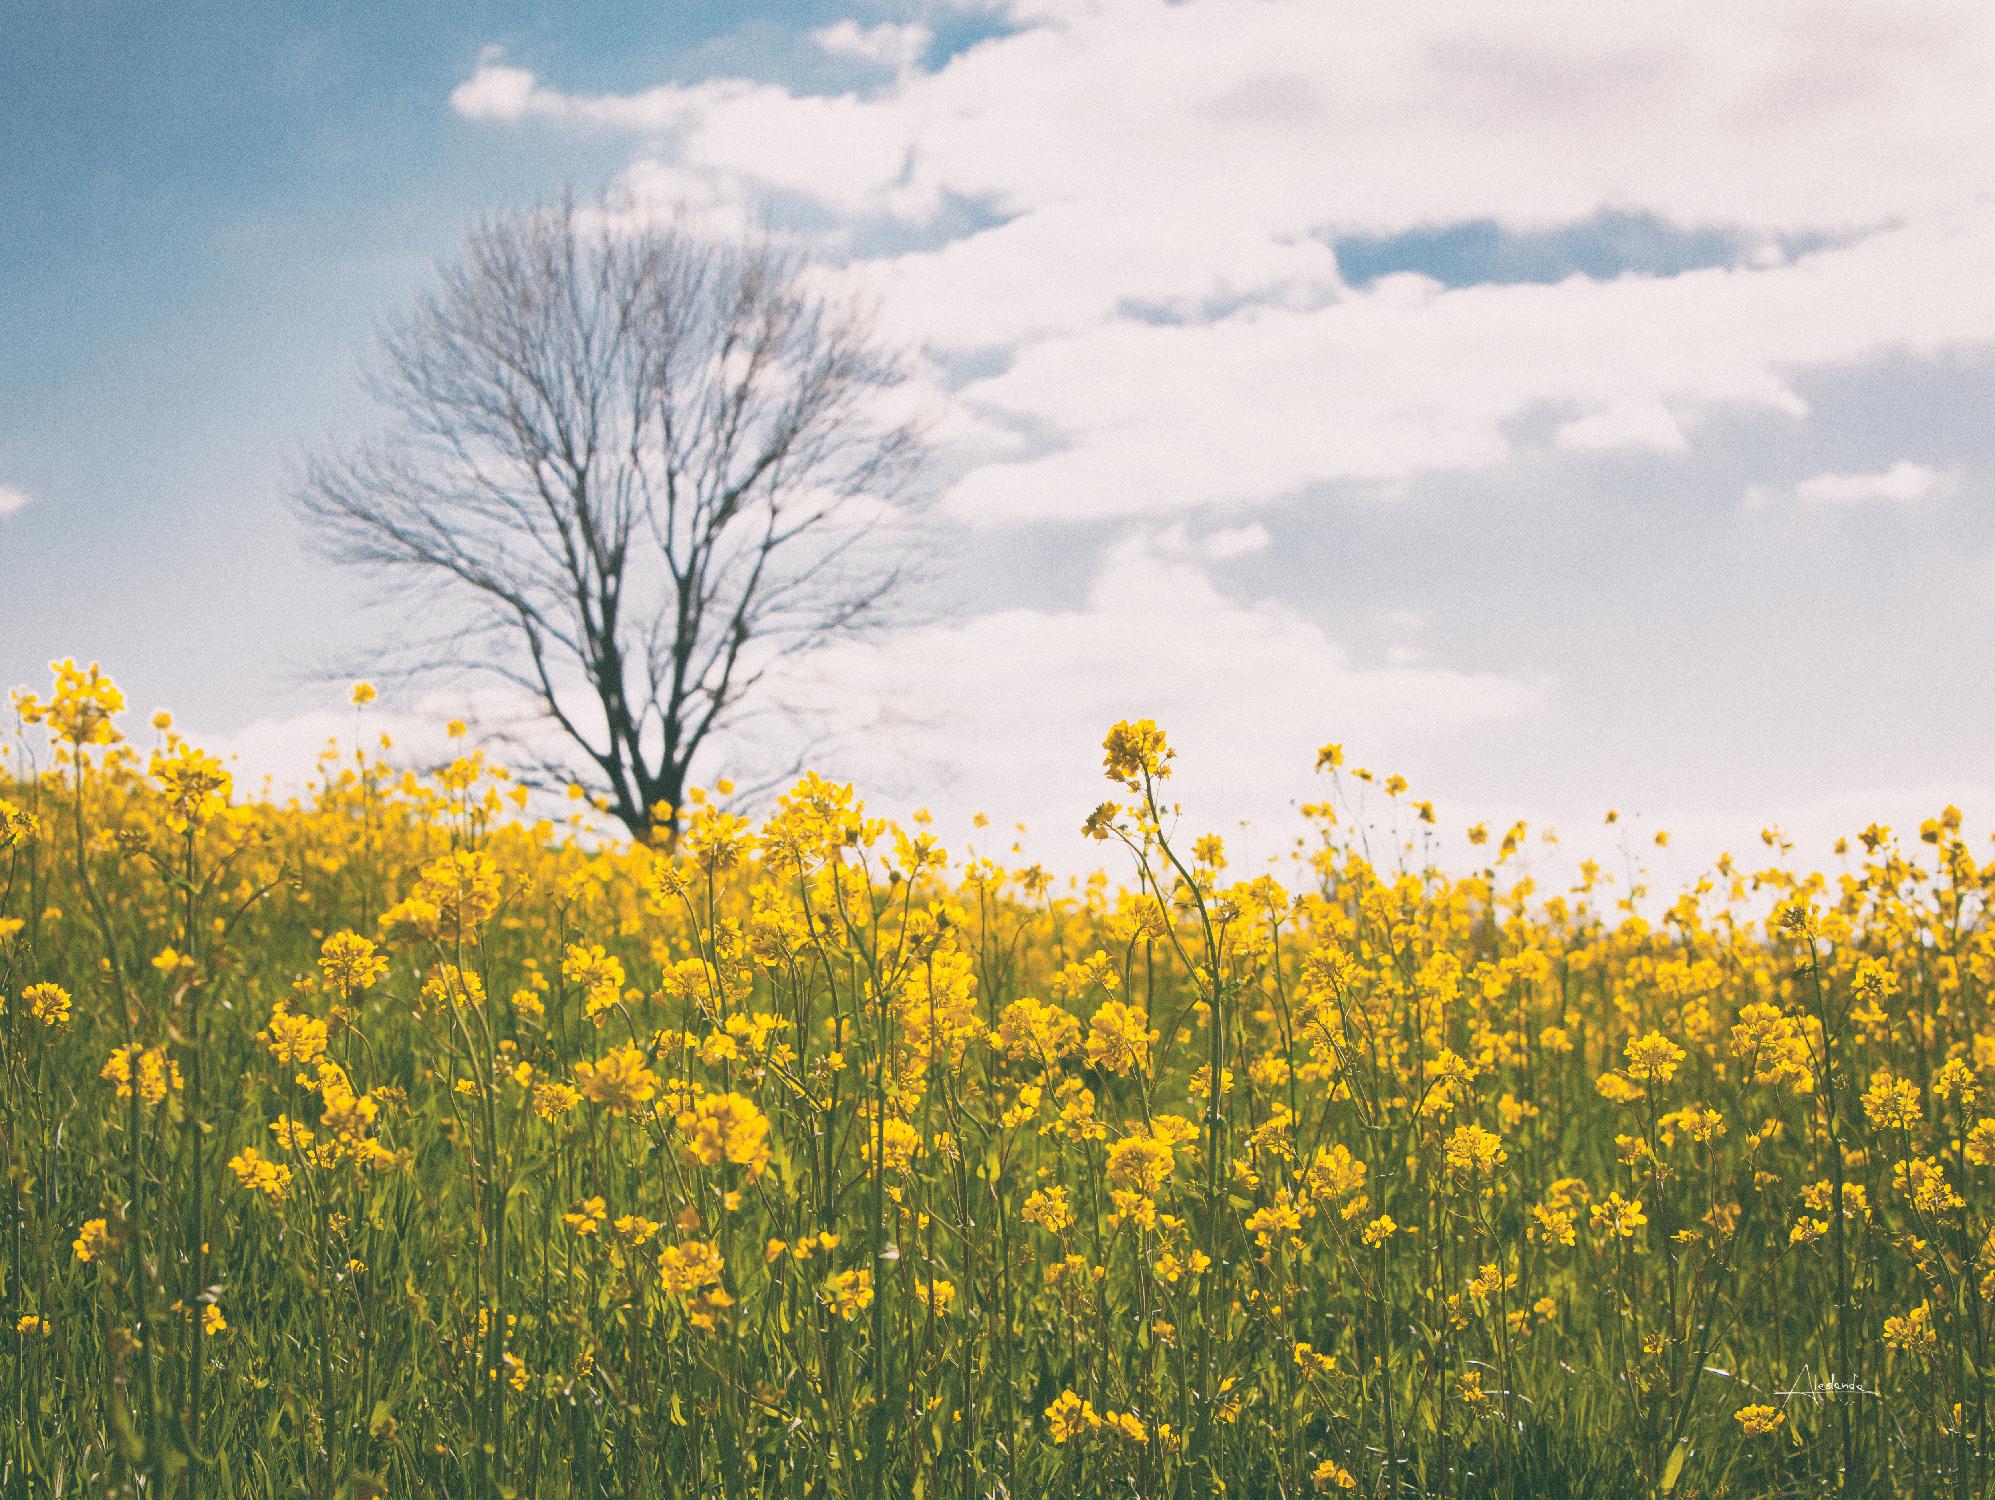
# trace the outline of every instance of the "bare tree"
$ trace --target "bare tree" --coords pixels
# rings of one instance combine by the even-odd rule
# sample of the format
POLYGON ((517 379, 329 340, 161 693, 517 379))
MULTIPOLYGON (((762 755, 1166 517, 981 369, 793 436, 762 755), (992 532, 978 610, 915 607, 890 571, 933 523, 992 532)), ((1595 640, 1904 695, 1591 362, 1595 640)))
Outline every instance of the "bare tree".
MULTIPOLYGON (((763 240, 722 241, 568 196, 484 223, 413 311, 384 332, 369 385, 392 419, 380 441, 313 461, 296 498, 327 554, 430 602, 439 627, 400 640, 404 668, 481 675, 514 688, 587 759, 581 778, 634 834, 647 837, 660 817, 673 830, 692 766, 798 655, 877 623, 905 578, 909 552, 888 520, 911 507, 922 441, 888 396, 905 372, 858 305, 827 289, 803 261, 763 240)), ((549 757, 534 769, 549 777, 574 771, 549 757)))

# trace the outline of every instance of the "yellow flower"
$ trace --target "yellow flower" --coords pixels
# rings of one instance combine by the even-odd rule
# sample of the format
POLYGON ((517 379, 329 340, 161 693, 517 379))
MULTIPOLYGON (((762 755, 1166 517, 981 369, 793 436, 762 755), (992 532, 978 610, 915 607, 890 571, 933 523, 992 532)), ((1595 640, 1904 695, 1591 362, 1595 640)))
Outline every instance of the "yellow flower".
POLYGON ((292 1178, 292 1171, 287 1165, 264 1158, 254 1147, 245 1147, 226 1163, 243 1187, 264 1197, 271 1202, 281 1201, 286 1197, 292 1178))
POLYGON ((1147 1195, 1155 1195, 1172 1173, 1176 1156, 1168 1144, 1152 1136, 1135 1134, 1111 1143, 1106 1154, 1106 1177, 1111 1184, 1147 1195))
POLYGON ((1150 1047, 1158 1040, 1158 1033, 1149 1029, 1147 1012, 1141 1007, 1110 999, 1104 1002, 1091 1019, 1086 1042, 1086 1055, 1090 1063, 1112 1074, 1123 1075, 1148 1069, 1150 1047))
MULTIPOLYGON (((1301 1228, 1301 1217, 1285 1193, 1277 1202, 1259 1208, 1245 1219, 1245 1228, 1254 1234, 1257 1246, 1264 1251, 1272 1249, 1276 1237, 1294 1237, 1301 1228)), ((1303 1242, 1295 1237, 1293 1243, 1299 1247, 1303 1242)))
POLYGON ((1995 1164, 1995 1118, 1985 1118, 1976 1122, 1970 1131, 1964 1144, 1963 1153, 1970 1163, 1980 1166, 1995 1164))
POLYGON ((1944 1170, 1934 1157, 1915 1157, 1893 1166, 1893 1184, 1923 1215, 1936 1216, 1965 1207, 1964 1200, 1947 1180, 1944 1170))
POLYGON ((487 1001, 487 992, 482 978, 474 971, 460 969, 458 965, 446 962, 439 964, 429 973, 420 990, 421 1001, 428 1008, 445 1011, 458 1008, 481 1009, 487 1001))
POLYGON ((1000 1014, 998 1025, 992 1035, 992 1043, 1013 1060, 1032 1059, 1051 1065, 1080 1047, 1080 1026, 1075 1016, 1060 1007, 1026 997, 1010 1003, 1000 1014))
POLYGON ((478 929, 495 915, 503 895, 497 863, 482 850, 458 849, 423 866, 411 895, 381 916, 382 930, 408 929, 442 944, 473 940, 478 929))
POLYGON ((1363 1192, 1368 1176, 1368 1168, 1365 1162, 1357 1158, 1340 1142, 1327 1147, 1319 1148, 1304 1175, 1304 1190, 1317 1204, 1345 1200, 1343 1216, 1348 1219, 1363 1211, 1367 1201, 1363 1192))
POLYGON ((873 1279, 871 1269, 860 1268, 835 1272, 827 1278, 824 1287, 826 1299, 841 1318, 849 1322, 871 1306, 874 1296, 873 1279))
POLYGON ((160 783, 169 807, 168 825, 177 832, 204 826, 225 811, 232 791, 232 776, 217 758, 184 743, 175 743, 168 753, 154 752, 149 773, 160 783))
POLYGON ((1571 1247, 1576 1239, 1574 1212, 1568 1207, 1542 1204, 1533 1207, 1534 1231, 1543 1244, 1571 1247))
POLYGON ((1381 1214, 1368 1223, 1362 1232, 1362 1241, 1367 1247, 1376 1248, 1382 1246, 1401 1228, 1389 1214, 1381 1214))
POLYGON ((0 853, 24 847, 40 837, 40 823, 36 816, 7 799, 0 798, 0 853))
POLYGON ((21 996, 31 1016, 46 1027, 53 1028, 66 1025, 72 1017, 72 1001, 69 992, 60 985, 52 982, 42 982, 25 987, 21 996))
POLYGON ((1734 1055, 1749 1062, 1755 1082, 1785 1085, 1798 1094, 1812 1091, 1814 1077, 1809 1060, 1809 1046, 1799 1023, 1772 1004, 1757 1001, 1742 1008, 1731 1032, 1731 1049, 1734 1055))
POLYGON ((1886 1344, 1898 1351, 1922 1357, 1933 1353, 1937 1348, 1937 1334, 1932 1323, 1929 1301, 1924 1301, 1905 1315, 1888 1317, 1885 1321, 1883 1333, 1886 1344))
POLYGON ((1896 1077, 1888 1068, 1875 1071, 1862 1100, 1864 1111, 1871 1124, 1879 1129, 1910 1130, 1924 1123, 1924 1114, 1918 1086, 1910 1080, 1896 1077))
POLYGON ((615 1115, 622 1116, 656 1096, 660 1079, 646 1064, 641 1050, 633 1044, 623 1044, 595 1062, 577 1062, 575 1069, 582 1093, 592 1101, 607 1108, 615 1115))
POLYGON ((716 1246, 702 1240, 688 1240, 662 1249, 656 1262, 662 1283, 668 1294, 678 1295, 690 1323, 699 1329, 712 1329, 733 1300, 720 1285, 725 1262, 716 1246))
POLYGON ((1035 1190, 1029 1195, 1021 1211, 1021 1216, 1026 1222, 1034 1224, 1057 1236, 1073 1223, 1073 1215, 1066 1188, 1055 1186, 1050 1188, 1035 1190))
POLYGON ((126 708, 123 695, 94 661, 86 670, 70 659, 50 664, 55 680, 52 698, 47 706, 35 705, 38 718, 45 718, 56 737, 77 748, 115 744, 123 737, 111 721, 126 708))
POLYGON ((350 702, 356 706, 363 706, 376 700, 377 692, 371 683, 364 681, 357 681, 351 685, 350 702))
POLYGON ((1606 1199, 1591 1206, 1589 1219, 1595 1229, 1604 1229, 1611 1238, 1632 1239, 1638 1230, 1648 1223, 1641 1199, 1624 1200, 1618 1192, 1610 1192, 1606 1199))
POLYGON ((585 1014, 592 1019, 598 1018, 621 1000, 626 979, 625 969, 621 961, 606 952, 601 945, 569 944, 565 950, 561 972, 565 980, 583 990, 585 1014))
POLYGON ((72 1250, 76 1261, 86 1263, 101 1259, 111 1244, 107 1218, 100 1217, 84 1221, 77 1236, 72 1242, 72 1250))
POLYGON ((256 1035, 279 1063, 308 1065, 318 1060, 326 1051, 329 1037, 328 1022, 312 1017, 292 1014, 281 998, 264 1029, 256 1035))
POLYGON ((1110 1411, 1101 1414, 1100 1423, 1102 1430, 1114 1432, 1135 1444, 1144 1445, 1149 1441, 1148 1433, 1143 1423, 1132 1413, 1110 1411))
POLYGON ((133 1059, 137 1058, 136 1085, 140 1099, 146 1104, 156 1106, 164 1101, 170 1091, 180 1091, 185 1085, 177 1062, 167 1056, 163 1043, 144 1049, 135 1044, 114 1050, 100 1070, 99 1077, 113 1084, 118 1098, 130 1098, 134 1090, 133 1059))
POLYGON ((1070 1389, 1063 1391, 1044 1411, 1052 1441, 1057 1445, 1064 1445, 1087 1434, 1100 1425, 1100 1420, 1091 1404, 1070 1389))
POLYGON ((1810 938, 1818 931, 1818 920, 1806 895, 1796 895, 1780 903, 1773 912, 1770 924, 1774 930, 1792 937, 1801 939, 1810 938))
POLYGON ((1111 728, 1104 742, 1104 766, 1109 778, 1122 784, 1133 792, 1141 792, 1145 779, 1162 779, 1170 775, 1169 764, 1175 753, 1168 747, 1164 735, 1150 719, 1119 722, 1111 728))
POLYGON ((537 1116, 548 1122, 559 1120, 573 1109, 582 1097, 578 1090, 562 1082, 552 1081, 535 1085, 532 1096, 532 1109, 537 1116))
POLYGON ((388 970, 388 962, 378 955, 374 941, 349 931, 340 931, 331 935, 322 943, 318 967, 326 983, 344 998, 372 988, 388 970))
POLYGON ((1292 1348, 1292 1360, 1298 1368, 1310 1374, 1329 1376, 1337 1370, 1337 1359, 1333 1356, 1320 1353, 1309 1342, 1296 1342, 1292 1348))
POLYGON ((1456 1127, 1447 1138, 1444 1149, 1446 1163, 1451 1171, 1463 1174, 1489 1175, 1508 1158, 1498 1136, 1480 1126, 1465 1123, 1456 1127))
POLYGON ((211 1337, 216 1336, 225 1331, 229 1325, 218 1306, 211 1302, 204 1305, 201 1312, 201 1325, 204 1335, 211 1337))
POLYGON ((1760 1436, 1770 1434, 1779 1428, 1785 1421, 1784 1413, 1767 1404, 1749 1404, 1738 1409, 1734 1415, 1746 1436, 1760 1436))
POLYGON ((1312 1473, 1312 1483, 1319 1492, 1328 1492, 1332 1490, 1354 1490, 1357 1486, 1357 1480, 1349 1470, 1334 1460, 1326 1458, 1319 1462, 1312 1473))
POLYGON ((633 1247, 643 1245, 655 1236, 663 1226, 658 1222, 637 1214, 624 1214, 615 1219, 613 1226, 620 1239, 633 1247))
POLYGON ((752 1100, 740 1093, 707 1094, 677 1116, 677 1125, 683 1136, 682 1155, 691 1163, 714 1167, 725 1161, 746 1168, 750 1179, 758 1178, 771 1162, 768 1143, 769 1121, 752 1100))
POLYGON ((688 1294, 718 1282, 724 1268, 724 1262, 717 1248, 707 1241, 689 1240, 664 1247, 659 1254, 657 1265, 661 1279, 668 1291, 680 1294, 688 1294))
POLYGON ((1678 1133, 1699 1144, 1708 1144, 1726 1132, 1723 1116, 1717 1110, 1706 1107, 1691 1106, 1666 1113, 1660 1118, 1664 1143, 1673 1147, 1678 1133))
POLYGON ((1641 1037, 1629 1040, 1624 1050, 1625 1069, 1628 1076, 1636 1081, 1658 1086, 1671 1080, 1687 1054, 1684 1049, 1657 1031, 1651 1031, 1641 1037))

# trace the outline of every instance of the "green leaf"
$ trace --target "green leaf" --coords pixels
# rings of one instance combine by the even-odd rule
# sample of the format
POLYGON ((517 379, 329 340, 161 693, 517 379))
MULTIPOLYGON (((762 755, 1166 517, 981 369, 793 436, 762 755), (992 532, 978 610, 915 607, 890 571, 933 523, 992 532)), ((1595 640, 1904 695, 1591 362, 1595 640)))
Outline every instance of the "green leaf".
POLYGON ((1687 1439, 1679 1439, 1666 1462, 1659 1485, 1660 1494, 1667 1495, 1672 1492, 1680 1476, 1688 1454, 1687 1439))
POLYGON ((113 1397, 111 1405, 111 1418, 114 1436, 121 1456, 129 1463, 135 1465, 143 1461, 145 1451, 143 1442, 134 1428, 129 1410, 122 1396, 113 1397))

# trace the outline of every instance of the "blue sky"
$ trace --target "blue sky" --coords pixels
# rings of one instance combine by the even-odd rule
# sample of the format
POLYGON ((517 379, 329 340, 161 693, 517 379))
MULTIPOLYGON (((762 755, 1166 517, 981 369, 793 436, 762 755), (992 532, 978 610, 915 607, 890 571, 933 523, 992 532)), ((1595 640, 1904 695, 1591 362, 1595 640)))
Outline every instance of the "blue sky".
POLYGON ((906 708, 919 727, 832 764, 886 792, 1067 827, 1091 802, 1100 726, 1149 712, 1186 741, 1186 797, 1206 823, 1272 825, 1307 787, 1308 750, 1334 737, 1455 811, 1590 825, 1611 802, 1686 831, 1694 849, 1741 844, 1771 818, 1811 834, 1959 802, 1989 812, 1995 707, 1977 685, 1993 647, 1995 374, 1995 143, 1981 98, 1995 27, 1981 7, 1635 7, 1553 27, 1556 8, 1439 5, 1417 17, 1314 2, 1011 0, 1009 4, 345 7, 10 5, 0 27, 0 611, 0 683, 35 682, 52 655, 100 657, 144 708, 160 703, 258 769, 306 762, 330 695, 299 672, 368 638, 354 589, 311 558, 283 498, 303 455, 370 422, 357 374, 372 336, 478 217, 569 183, 623 188, 716 227, 770 220, 877 294, 891 329, 919 349, 944 448, 949 549, 931 621, 875 654, 834 660, 848 720, 906 708))

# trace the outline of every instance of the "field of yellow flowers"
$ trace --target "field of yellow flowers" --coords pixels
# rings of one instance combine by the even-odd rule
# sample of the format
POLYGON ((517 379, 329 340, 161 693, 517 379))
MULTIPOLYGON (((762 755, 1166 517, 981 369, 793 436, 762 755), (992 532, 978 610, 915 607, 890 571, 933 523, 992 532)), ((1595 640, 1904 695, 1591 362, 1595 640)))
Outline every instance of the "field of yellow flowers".
POLYGON ((8 1495, 371 1496, 1988 1496, 1988 1369, 1995 1302, 1995 941, 1986 914, 1995 865, 1977 865, 1951 810, 1907 837, 1867 828, 1828 876, 1721 866, 1670 904, 1585 879, 1554 894, 1520 874, 1522 830, 1481 847, 1489 868, 1450 878, 1421 856, 1426 807, 1325 749, 1305 846, 1282 879, 1233 877, 1217 840, 1179 841, 1165 737, 1150 723, 1116 725, 1105 743, 1111 799, 1086 818, 1112 873, 1065 889, 1036 868, 949 858, 928 833, 868 817, 850 789, 806 776, 757 825, 696 797, 677 837, 633 846, 526 815, 527 794, 475 752, 422 776, 395 770, 357 724, 310 798, 254 800, 160 717, 129 741, 119 692, 98 670, 59 663, 51 693, 22 696, 0 787, 0 1138, 7 1174, 0 1240, 0 1491, 8 1495))

